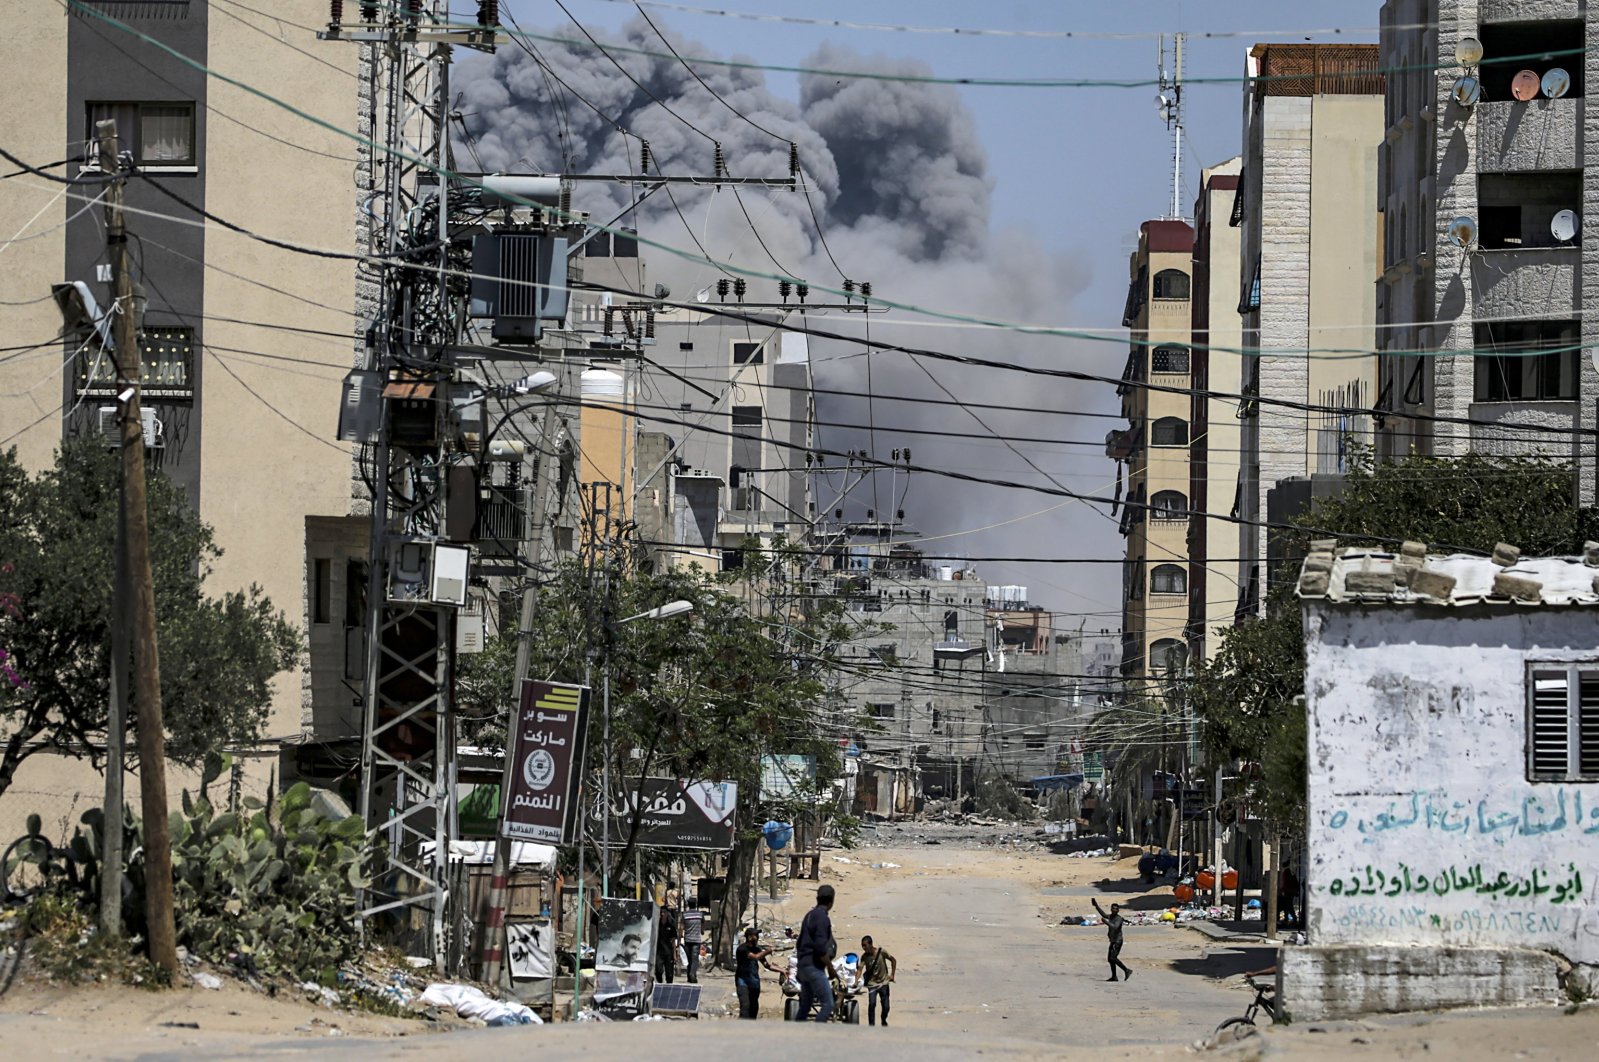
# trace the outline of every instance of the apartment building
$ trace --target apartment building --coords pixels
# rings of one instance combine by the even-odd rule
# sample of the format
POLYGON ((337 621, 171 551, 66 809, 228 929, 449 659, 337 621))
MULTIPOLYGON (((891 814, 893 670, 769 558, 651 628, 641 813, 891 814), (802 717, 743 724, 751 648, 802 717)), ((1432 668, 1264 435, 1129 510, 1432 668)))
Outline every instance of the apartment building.
MULTIPOLYGON (((13 6, 0 46, 0 64, 13 73, 1 143, 24 162, 78 174, 96 120, 113 119, 141 174, 128 182, 126 198, 135 267, 146 298, 143 406, 154 414, 150 468, 182 486, 223 549, 207 582, 217 591, 259 584, 292 620, 308 622, 304 541, 307 514, 348 511, 351 492, 351 455, 336 439, 339 381, 351 364, 356 323, 354 262, 285 251, 211 223, 157 190, 156 185, 245 229, 304 245, 341 250, 354 246, 356 145, 83 11, 34 2, 13 6)), ((0 435, 30 469, 46 468, 64 437, 102 432, 116 391, 104 360, 55 341, 62 319, 50 297, 51 285, 81 280, 102 307, 112 304, 101 205, 89 203, 93 188, 69 188, 23 173, 0 182, 0 234, 10 238, 0 279, 0 319, 13 342, 43 342, 39 351, 0 362, 0 435)), ((328 8, 317 0, 285 0, 269 15, 200 0, 118 0, 93 7, 203 66, 268 92, 345 130, 357 128, 357 50, 318 44, 310 32, 297 39, 285 26, 325 22, 328 8)), ((39 754, 24 764, 15 787, 30 794, 4 814, 40 811, 48 823, 98 797, 99 777, 80 761, 39 754)), ((278 679, 266 732, 273 739, 293 737, 306 719, 300 672, 278 679)), ((246 754, 252 784, 263 785, 277 754, 275 742, 246 754)))
POLYGON ((1380 161, 1380 192, 1384 221, 1382 274, 1376 287, 1384 419, 1377 437, 1382 454, 1487 452, 1545 455, 1579 464, 1583 503, 1594 502, 1594 450, 1570 430, 1593 431, 1599 376, 1583 349, 1599 339, 1599 326, 1585 311, 1585 275, 1599 266, 1599 251, 1585 248, 1579 220, 1599 194, 1586 162, 1595 145, 1584 101, 1586 81, 1599 72, 1594 44, 1599 22, 1579 0, 1531 3, 1512 0, 1390 0, 1382 10, 1382 62, 1397 72, 1389 77, 1380 161), (1431 417, 1467 418, 1470 424, 1438 422, 1431 417))
POLYGON ((1229 224, 1239 182, 1241 160, 1236 158, 1202 171, 1195 216, 1192 306, 1193 347, 1190 362, 1192 383, 1188 547, 1191 563, 1186 640, 1193 658, 1208 661, 1220 644, 1216 629, 1233 624, 1242 568, 1238 559, 1236 525, 1228 519, 1235 501, 1241 460, 1241 403, 1232 397, 1243 370, 1241 318, 1236 309, 1235 280, 1239 272, 1239 230, 1229 224))
POLYGON ((1243 339, 1242 392, 1263 401, 1248 404, 1243 421, 1239 500, 1240 613, 1256 612, 1284 549, 1260 524, 1292 523, 1319 485, 1347 469, 1350 441, 1371 443, 1372 419, 1358 411, 1374 407, 1377 399, 1377 359, 1373 351, 1376 317, 1374 288, 1380 244, 1377 157, 1384 131, 1384 83, 1376 44, 1257 44, 1248 55, 1243 103, 1243 162, 1237 199, 1229 221, 1240 228, 1240 313, 1243 339), (1283 401, 1324 408, 1310 411, 1274 403, 1283 401))
POLYGON ((1097 684, 1087 677, 1081 662, 1081 643, 1057 633, 1058 615, 1031 603, 1025 586, 987 586, 985 617, 992 663, 985 676, 983 710, 985 722, 984 765, 1015 784, 1028 785, 1038 778, 1083 772, 1084 735, 1090 715, 1100 706, 1097 684))
POLYGON ((1192 377, 1192 302, 1194 229, 1182 220, 1151 220, 1141 224, 1138 244, 1129 261, 1129 288, 1122 325, 1130 330, 1130 350, 1118 392, 1129 427, 1107 435, 1107 456, 1126 467, 1120 526, 1125 541, 1122 625, 1122 671, 1131 691, 1185 666, 1187 659, 1186 631, 1189 620, 1189 563, 1191 404, 1188 392, 1192 377), (1146 383, 1175 389, 1157 391, 1146 383))

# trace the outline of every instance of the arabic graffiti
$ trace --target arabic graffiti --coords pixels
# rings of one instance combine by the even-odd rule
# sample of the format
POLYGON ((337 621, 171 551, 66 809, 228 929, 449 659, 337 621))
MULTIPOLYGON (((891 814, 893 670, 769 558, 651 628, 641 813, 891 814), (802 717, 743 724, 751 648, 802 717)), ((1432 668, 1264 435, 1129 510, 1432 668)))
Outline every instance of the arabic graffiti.
POLYGON ((1325 823, 1330 830, 1352 829, 1364 836, 1368 844, 1374 835, 1397 829, 1414 829, 1486 836, 1499 843, 1512 836, 1531 836, 1579 830, 1588 835, 1599 834, 1599 801, 1591 798, 1585 803, 1582 789, 1557 788, 1552 791, 1541 789, 1516 799, 1486 798, 1475 802, 1452 800, 1440 790, 1401 794, 1390 800, 1386 809, 1367 819, 1342 808, 1333 811, 1325 823))
POLYGON ((1481 939, 1484 933, 1540 934, 1549 935, 1565 932, 1567 921, 1561 911, 1543 912, 1518 910, 1502 911, 1473 910, 1433 913, 1420 906, 1391 907, 1379 904, 1354 904, 1338 913, 1333 920, 1339 928, 1365 931, 1407 929, 1426 934, 1466 934, 1470 940, 1481 939))
POLYGON ((1560 904, 1582 901, 1583 876, 1574 863, 1568 863, 1564 872, 1550 873, 1540 867, 1534 867, 1528 875, 1513 875, 1506 871, 1485 873, 1480 862, 1465 868, 1449 867, 1429 875, 1401 862, 1387 870, 1368 865, 1351 873, 1348 878, 1334 877, 1326 889, 1331 896, 1383 896, 1391 898, 1407 895, 1431 894, 1440 897, 1456 894, 1469 894, 1496 899, 1525 899, 1547 897, 1549 903, 1560 904), (1564 880, 1550 880, 1563 875, 1564 880))

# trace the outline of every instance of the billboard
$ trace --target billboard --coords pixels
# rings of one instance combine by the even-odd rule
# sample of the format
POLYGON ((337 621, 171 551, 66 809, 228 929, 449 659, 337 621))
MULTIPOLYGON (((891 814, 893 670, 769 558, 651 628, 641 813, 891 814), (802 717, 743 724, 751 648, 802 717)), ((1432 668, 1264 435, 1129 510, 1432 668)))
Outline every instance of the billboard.
MULTIPOLYGON (((613 844, 624 843, 632 831, 635 813, 639 821, 635 843, 643 847, 685 848, 727 851, 733 846, 738 789, 734 782, 688 781, 665 778, 644 778, 630 792, 614 794, 610 807, 610 835, 613 844)), ((588 828, 591 838, 602 833, 600 800, 590 802, 588 813, 588 828)))
POLYGON ((578 822, 578 799, 590 690, 581 686, 523 680, 518 710, 508 740, 510 786, 501 819, 501 834, 507 838, 561 845, 575 837, 578 822))
POLYGON ((817 769, 815 757, 799 755, 767 755, 762 757, 761 765, 762 771, 761 796, 763 800, 793 799, 803 791, 808 793, 815 783, 817 769))

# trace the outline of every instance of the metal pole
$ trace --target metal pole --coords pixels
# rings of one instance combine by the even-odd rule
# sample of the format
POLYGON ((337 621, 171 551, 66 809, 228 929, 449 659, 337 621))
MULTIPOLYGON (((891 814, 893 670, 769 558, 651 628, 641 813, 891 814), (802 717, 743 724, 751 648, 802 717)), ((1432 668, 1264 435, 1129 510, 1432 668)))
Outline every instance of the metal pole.
POLYGON ((126 543, 123 528, 127 519, 125 490, 119 480, 112 614, 110 685, 101 851, 101 887, 99 922, 101 932, 120 938, 122 934, 122 909, 125 755, 127 713, 129 632, 128 628, 126 543))
POLYGON ((118 176, 107 185, 107 241, 116 295, 115 336, 119 384, 129 396, 122 409, 120 461, 125 498, 123 532, 128 561, 128 600, 131 622, 144 837, 148 948, 151 960, 175 978, 179 971, 175 939, 172 868, 166 787, 164 736, 146 483, 145 452, 140 404, 141 354, 136 333, 134 297, 123 212, 125 178, 121 176, 116 122, 110 119, 96 124, 102 171, 118 176))
POLYGON ((611 749, 610 726, 610 653, 607 645, 602 672, 602 703, 603 725, 602 750, 602 897, 609 898, 610 844, 610 811, 609 800, 611 793, 610 770, 611 749))
POLYGON ((1215 806, 1213 812, 1214 854, 1214 866, 1215 880, 1213 886, 1213 901, 1215 906, 1220 907, 1222 903, 1223 893, 1222 879, 1224 871, 1224 862, 1222 853, 1223 831, 1221 812, 1223 777, 1222 768, 1218 766, 1215 777, 1215 806))

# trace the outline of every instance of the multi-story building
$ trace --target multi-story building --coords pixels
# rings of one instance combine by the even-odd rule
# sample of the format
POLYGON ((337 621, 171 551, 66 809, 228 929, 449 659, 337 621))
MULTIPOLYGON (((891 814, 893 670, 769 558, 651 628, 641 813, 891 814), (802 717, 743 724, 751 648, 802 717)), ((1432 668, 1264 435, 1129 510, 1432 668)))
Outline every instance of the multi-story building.
POLYGON ((1101 703, 1091 682, 1079 676, 1080 665, 1075 665, 1081 645, 1056 634, 1057 615, 1029 603, 1026 586, 987 586, 985 616, 993 665, 986 669, 983 688, 984 764, 1012 782, 1025 785, 1036 778, 1082 771, 1083 743, 1088 717, 1101 703))
POLYGON ((1375 320, 1373 281, 1378 272, 1377 149, 1383 138, 1383 81, 1376 44, 1257 44, 1249 54, 1244 95, 1243 164, 1238 197, 1230 221, 1241 228, 1239 312, 1243 318, 1242 391, 1261 400, 1245 407, 1239 496, 1241 577, 1240 613, 1256 611, 1278 552, 1261 523, 1291 523, 1314 488, 1308 477, 1337 475, 1346 470, 1351 439, 1370 442, 1371 418, 1360 412, 1376 404, 1377 365, 1372 349, 1375 320), (1288 479, 1296 483, 1273 500, 1267 496, 1288 479), (1274 403, 1284 401, 1319 407, 1315 412, 1274 403))
POLYGON ((1122 670, 1131 691, 1186 662, 1185 630, 1188 624, 1191 406, 1187 390, 1191 382, 1193 229, 1182 220, 1151 220, 1141 225, 1138 244, 1129 261, 1130 282, 1123 323, 1130 331, 1131 348, 1118 392, 1129 428, 1107 436, 1107 455, 1127 466, 1120 528, 1126 541, 1123 585, 1122 670), (1150 388, 1149 383, 1174 390, 1150 388))
MULTIPOLYGON (((238 86, 257 86, 341 129, 356 130, 358 97, 357 50, 285 38, 282 21, 311 25, 327 19, 320 0, 288 0, 266 15, 198 0, 125 0, 94 5, 127 26, 227 77, 213 76, 91 14, 51 4, 16 4, 0 44, 0 64, 14 73, 2 142, 18 158, 61 175, 80 173, 96 121, 112 118, 139 171, 125 189, 137 280, 146 296, 143 404, 155 416, 150 468, 180 484, 223 548, 206 583, 219 591, 259 584, 291 619, 311 625, 330 620, 331 606, 312 592, 316 575, 302 562, 308 514, 347 511, 351 493, 351 451, 336 441, 339 383, 353 358, 355 269, 352 261, 294 253, 201 219, 199 207, 248 231, 315 248, 353 248, 357 209, 350 181, 358 150, 353 140, 296 116, 238 86)), ((93 186, 70 188, 24 173, 0 182, 0 229, 9 240, 0 281, 0 319, 13 342, 42 341, 40 352, 0 362, 0 438, 30 469, 44 468, 65 436, 100 433, 116 400, 109 363, 56 341, 63 320, 49 297, 52 284, 83 281, 102 307, 112 304, 102 211, 93 186)), ((98 802, 99 781, 84 762, 41 753, 26 761, 14 785, 29 799, 8 802, 6 817, 32 810, 55 822, 74 804, 98 802)), ((241 752, 253 783, 264 784, 280 739, 297 735, 305 718, 300 673, 278 679, 265 732, 274 742, 241 752)))
POLYGON ((1240 567, 1236 549, 1236 526, 1228 518, 1236 496, 1241 452, 1240 402, 1230 395, 1242 374, 1242 331, 1235 303, 1239 256, 1239 231, 1228 223, 1236 197, 1242 160, 1236 158, 1203 171, 1195 215, 1192 306, 1193 347, 1190 361, 1192 382, 1188 545, 1191 564, 1188 592, 1187 644, 1196 659, 1209 659, 1219 645, 1215 628, 1232 625, 1237 606, 1240 567))
POLYGON ((1599 201, 1599 179, 1585 163, 1599 141, 1589 130, 1584 86, 1599 70, 1593 39, 1599 20, 1578 0, 1533 3, 1510 0, 1389 0, 1382 9, 1381 60, 1389 70, 1385 132, 1380 153, 1380 199, 1384 228, 1382 271, 1377 290, 1383 421, 1377 436, 1382 454, 1539 453, 1579 462, 1583 503, 1594 501, 1594 451, 1572 432, 1594 430, 1599 377, 1584 350, 1599 337, 1599 321, 1585 311, 1585 275, 1599 260, 1583 244, 1580 219, 1588 202, 1599 201), (1438 422, 1431 417, 1465 418, 1472 423, 1438 422))

